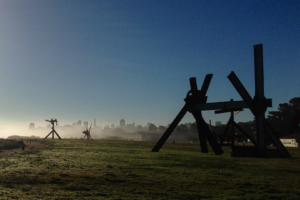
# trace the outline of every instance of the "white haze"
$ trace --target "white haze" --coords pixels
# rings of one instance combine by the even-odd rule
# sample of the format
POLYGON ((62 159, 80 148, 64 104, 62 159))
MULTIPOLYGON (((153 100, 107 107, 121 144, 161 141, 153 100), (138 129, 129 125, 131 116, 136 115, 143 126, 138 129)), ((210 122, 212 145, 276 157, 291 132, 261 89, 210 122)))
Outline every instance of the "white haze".
MULTIPOLYGON (((21 125, 23 126, 5 126, 7 127, 1 126, 0 129, 0 138, 6 138, 10 136, 16 135, 21 136, 29 136, 27 137, 33 136, 37 137, 44 138, 52 131, 52 127, 46 127, 47 123, 44 127, 37 127, 33 129, 29 129, 29 123, 27 126, 21 125)), ((61 138, 83 138, 84 136, 83 131, 87 128, 81 127, 71 127, 67 128, 63 126, 55 126, 54 128, 61 138)), ((92 127, 91 130, 91 134, 92 138, 97 139, 105 138, 107 136, 102 134, 100 129, 96 129, 92 127)), ((50 134, 48 138, 52 137, 50 134)), ((57 138, 56 134, 54 138, 57 138)))

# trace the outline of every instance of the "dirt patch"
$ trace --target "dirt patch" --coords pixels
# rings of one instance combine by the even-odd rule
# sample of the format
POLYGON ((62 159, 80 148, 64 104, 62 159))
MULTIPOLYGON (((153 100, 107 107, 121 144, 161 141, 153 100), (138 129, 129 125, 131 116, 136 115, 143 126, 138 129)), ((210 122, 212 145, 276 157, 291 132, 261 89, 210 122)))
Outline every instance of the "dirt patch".
MULTIPOLYGON (((37 150, 43 149, 47 147, 45 144, 43 144, 36 142, 25 142, 24 141, 25 147, 24 151, 28 151, 37 150)), ((7 150, 4 149, 0 150, 0 158, 8 155, 15 152, 22 152, 21 146, 20 148, 7 150)))

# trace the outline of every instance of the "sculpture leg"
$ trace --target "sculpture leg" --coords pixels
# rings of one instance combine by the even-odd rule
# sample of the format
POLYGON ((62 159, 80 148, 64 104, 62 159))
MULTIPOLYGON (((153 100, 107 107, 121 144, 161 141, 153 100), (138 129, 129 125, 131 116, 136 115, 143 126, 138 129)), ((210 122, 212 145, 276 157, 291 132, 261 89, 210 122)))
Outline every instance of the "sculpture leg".
MULTIPOLYGON (((194 112, 193 114, 196 120, 199 134, 199 136, 202 135, 206 138, 216 155, 220 155, 224 153, 220 146, 217 142, 216 138, 212 135, 212 133, 209 128, 205 121, 204 120, 202 116, 201 111, 199 112, 194 112), (201 135, 200 133, 201 130, 201 135)), ((205 145, 207 149, 207 147, 206 142, 205 140, 205 145)), ((202 149, 202 146, 201 147, 202 149)))
POLYGON ((47 138, 52 132, 51 130, 51 132, 43 139, 47 139, 47 138))
POLYGON ((205 135, 203 133, 203 123, 201 121, 201 117, 200 119, 199 114, 198 112, 194 112, 192 113, 194 117, 196 120, 197 127, 199 138, 199 140, 202 154, 203 153, 208 153, 207 143, 205 135))
POLYGON ((176 117, 168 128, 160 139, 152 150, 152 152, 158 152, 163 145, 171 134, 176 127, 187 112, 189 108, 192 104, 188 102, 187 102, 176 117))
POLYGON ((233 122, 234 126, 236 126, 242 133, 244 135, 249 139, 250 139, 251 142, 255 145, 257 145, 256 140, 242 129, 236 122, 233 122))
POLYGON ((220 141, 220 145, 223 145, 224 140, 226 136, 231 123, 232 123, 232 116, 231 116, 226 126, 225 130, 223 134, 223 136, 220 141))
POLYGON ((61 139, 57 132, 54 130, 54 132, 60 140, 61 140, 61 139))
POLYGON ((271 139, 273 143, 284 158, 289 158, 291 157, 289 153, 282 143, 278 137, 274 134, 275 132, 267 120, 265 118, 264 122, 265 126, 265 129, 267 133, 271 139))

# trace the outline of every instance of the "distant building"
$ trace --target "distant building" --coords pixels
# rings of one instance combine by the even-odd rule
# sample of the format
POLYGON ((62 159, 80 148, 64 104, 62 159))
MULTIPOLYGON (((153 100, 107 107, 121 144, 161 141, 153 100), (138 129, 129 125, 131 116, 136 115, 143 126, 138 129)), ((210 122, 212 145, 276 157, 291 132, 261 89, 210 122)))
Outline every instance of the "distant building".
POLYGON ((280 140, 285 147, 298 147, 298 142, 297 144, 296 139, 280 139, 280 140))
POLYGON ((132 124, 127 124, 127 126, 126 124, 127 128, 135 128, 135 123, 133 122, 132 124))
POLYGON ((135 123, 134 122, 131 124, 127 124, 126 127, 125 131, 128 132, 132 132, 136 131, 135 123))
POLYGON ((83 122, 83 127, 86 128, 88 127, 88 122, 86 121, 83 122))
POLYGON ((80 127, 81 127, 81 121, 80 119, 77 123, 77 126, 80 127))
POLYGON ((113 123, 111 126, 111 129, 114 129, 115 127, 115 125, 113 123))
POLYGON ((215 124, 215 126, 222 126, 222 125, 221 121, 216 121, 215 124))
POLYGON ((125 121, 126 120, 122 119, 120 121, 120 128, 125 128, 125 121))
POLYGON ((285 147, 299 147, 298 145, 300 141, 300 134, 291 134, 284 136, 281 138, 280 139, 280 140, 285 147))
POLYGON ((29 128, 30 129, 34 129, 35 128, 35 124, 34 123, 30 123, 29 128))
POLYGON ((138 131, 142 131, 143 129, 144 128, 140 125, 137 125, 136 128, 138 131))
POLYGON ((96 119, 94 117, 94 128, 97 127, 96 124, 96 119))

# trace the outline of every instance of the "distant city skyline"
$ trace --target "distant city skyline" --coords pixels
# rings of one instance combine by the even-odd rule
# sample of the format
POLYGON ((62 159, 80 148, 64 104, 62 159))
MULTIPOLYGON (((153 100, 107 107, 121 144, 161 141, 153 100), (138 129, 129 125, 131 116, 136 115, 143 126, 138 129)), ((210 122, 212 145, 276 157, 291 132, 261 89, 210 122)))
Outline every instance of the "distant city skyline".
MULTIPOLYGON (((126 123, 126 120, 122 119, 119 121, 119 125, 115 126, 115 123, 107 124, 102 126, 94 125, 98 123, 97 122, 95 118, 93 124, 92 122, 92 128, 98 127, 101 128, 109 127, 110 128, 122 128, 130 126, 136 127, 140 126, 145 127, 149 126, 149 125, 151 122, 146 123, 146 125, 138 124, 136 126, 135 122, 130 123, 126 123)), ((77 122, 74 122, 66 124, 60 124, 58 121, 57 126, 62 126, 60 127, 67 126, 80 127, 84 128, 87 126, 91 126, 91 123, 90 123, 87 121, 78 120, 77 122)), ((29 129, 37 128, 41 127, 42 128, 47 127, 51 127, 50 123, 48 122, 49 123, 44 125, 46 126, 36 126, 34 122, 30 122, 29 125, 29 129)), ((159 124, 158 127, 159 125, 163 126, 167 126, 168 125, 159 124)))

